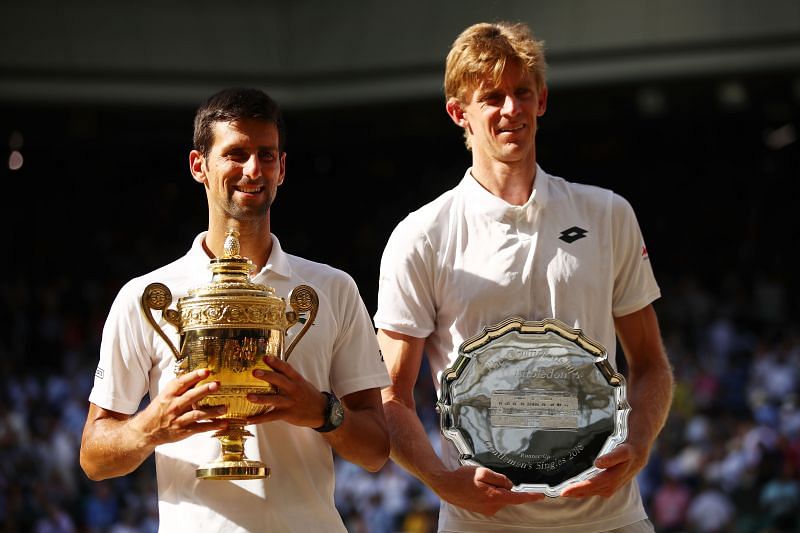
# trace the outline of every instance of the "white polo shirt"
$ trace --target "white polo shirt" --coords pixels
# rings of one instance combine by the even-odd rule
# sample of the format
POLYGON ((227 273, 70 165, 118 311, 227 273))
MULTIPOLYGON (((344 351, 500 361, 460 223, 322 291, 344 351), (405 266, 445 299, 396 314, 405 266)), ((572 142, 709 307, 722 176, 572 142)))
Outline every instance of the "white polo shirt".
MULTIPOLYGON (((331 447, 318 432, 279 421, 246 427, 254 436, 245 440, 246 455, 271 467, 269 479, 240 481, 196 480, 195 471, 199 465, 216 459, 220 452, 220 442, 209 433, 198 434, 181 441, 156 447, 155 453, 159 495, 160 531, 234 531, 346 531, 334 504, 334 467, 331 447)), ((267 265, 252 280, 274 288, 276 296, 286 297, 298 284, 308 284, 317 291, 320 303, 317 319, 293 350, 289 363, 318 389, 335 392, 339 397, 365 389, 386 387, 390 381, 377 344, 372 323, 353 279, 342 271, 285 253, 273 234, 273 248, 267 265)), ((173 305, 191 289, 204 286, 210 282, 209 259, 201 246, 206 233, 199 234, 185 257, 126 284, 115 299, 103 330, 100 360, 89 401, 103 408, 127 414, 135 414, 145 393, 153 399, 168 381, 174 379, 172 353, 145 318, 139 303, 145 285, 157 280, 167 285, 173 294, 173 305)), ((179 334, 156 312, 152 314, 177 347, 179 334)), ((287 345, 301 327, 294 326, 287 334, 287 345)))
MULTIPOLYGON (((613 318, 638 311, 660 296, 634 212, 627 200, 607 189, 568 182, 537 167, 534 191, 524 206, 513 206, 485 190, 472 176, 470 168, 457 186, 411 214, 398 224, 387 243, 381 262, 376 327, 426 339, 425 350, 438 391, 440 373, 455 361, 460 343, 512 315, 529 320, 557 318, 606 346, 611 364, 616 365, 616 340, 613 318)), ((440 529, 450 531, 577 531, 613 529, 646 518, 635 481, 608 499, 598 497, 581 500, 560 498, 505 508, 492 518, 442 503, 440 529)), ((458 456, 452 442, 442 441, 443 459, 452 469, 458 466, 458 456)))

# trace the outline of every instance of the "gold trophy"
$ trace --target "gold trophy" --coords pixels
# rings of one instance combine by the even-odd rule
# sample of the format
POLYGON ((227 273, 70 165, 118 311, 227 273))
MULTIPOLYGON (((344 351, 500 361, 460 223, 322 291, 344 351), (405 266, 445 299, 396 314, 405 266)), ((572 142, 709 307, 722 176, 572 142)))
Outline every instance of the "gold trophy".
POLYGON ((251 375, 254 369, 273 370, 263 362, 264 356, 271 355, 285 360, 313 322, 320 302, 314 289, 306 285, 299 285, 292 290, 289 297, 291 310, 287 311, 285 298, 275 296, 273 288, 253 283, 249 277, 255 265, 247 258, 239 255, 238 231, 231 229, 226 234, 223 257, 210 260, 211 282, 206 286, 190 290, 188 296, 179 298, 175 309, 168 309, 173 297, 169 288, 161 283, 152 283, 145 288, 141 299, 142 307, 149 322, 169 346, 175 356, 175 374, 179 375, 201 368, 208 368, 212 373, 199 384, 218 381, 220 388, 197 403, 202 407, 225 405, 228 411, 221 418, 228 419, 228 427, 213 434, 221 443, 221 454, 218 459, 197 469, 196 476, 202 479, 229 480, 266 478, 271 470, 262 462, 248 459, 244 452, 244 440, 252 434, 245 429, 246 418, 268 412, 268 407, 249 402, 246 397, 249 393, 267 394, 276 392, 272 385, 251 375), (180 338, 180 351, 176 348, 154 318, 150 309, 160 310, 165 321, 177 328, 180 338), (303 326, 291 343, 284 349, 286 331, 302 320, 300 313, 308 313, 303 326))

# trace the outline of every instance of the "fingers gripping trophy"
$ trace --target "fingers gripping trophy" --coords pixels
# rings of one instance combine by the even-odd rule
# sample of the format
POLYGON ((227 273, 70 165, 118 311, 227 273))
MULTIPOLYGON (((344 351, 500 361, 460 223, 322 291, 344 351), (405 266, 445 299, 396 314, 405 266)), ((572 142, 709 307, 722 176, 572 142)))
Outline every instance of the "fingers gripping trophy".
POLYGON ((318 296, 312 287, 300 284, 292 290, 288 298, 290 310, 286 310, 286 300, 274 294, 274 288, 251 282, 250 275, 255 266, 248 258, 240 256, 238 231, 229 229, 226 235, 223 257, 210 260, 211 280, 208 285, 190 290, 188 296, 179 298, 175 309, 171 309, 172 294, 167 286, 161 283, 151 283, 144 290, 141 301, 147 320, 175 354, 175 374, 180 375, 201 368, 207 368, 212 372, 201 384, 216 381, 220 389, 199 401, 199 407, 227 406, 226 414, 221 417, 229 420, 228 427, 213 434, 221 443, 221 456, 213 462, 200 466, 196 472, 197 478, 223 480, 267 478, 271 470, 263 462, 247 459, 244 450, 244 440, 252 435, 245 427, 247 418, 265 413, 269 408, 246 400, 249 393, 266 394, 277 393, 274 386, 251 375, 255 369, 272 370, 263 360, 268 355, 285 360, 313 322, 319 306, 318 296), (180 347, 176 348, 152 314, 153 309, 161 311, 163 319, 178 330, 180 347), (300 322, 306 322, 289 345, 285 347, 286 332, 300 322))

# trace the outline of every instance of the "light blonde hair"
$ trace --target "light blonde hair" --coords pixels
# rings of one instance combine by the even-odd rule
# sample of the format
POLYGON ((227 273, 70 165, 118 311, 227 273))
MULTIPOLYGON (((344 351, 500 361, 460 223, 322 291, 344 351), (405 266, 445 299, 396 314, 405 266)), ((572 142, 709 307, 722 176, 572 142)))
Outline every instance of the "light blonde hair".
POLYGON ((477 23, 465 29, 454 42, 447 56, 444 85, 446 99, 453 97, 466 104, 475 89, 488 77, 499 83, 506 65, 515 62, 529 71, 535 80, 537 90, 541 90, 545 82, 546 62, 544 56, 544 41, 534 39, 529 27, 523 23, 495 22, 497 23, 477 23))

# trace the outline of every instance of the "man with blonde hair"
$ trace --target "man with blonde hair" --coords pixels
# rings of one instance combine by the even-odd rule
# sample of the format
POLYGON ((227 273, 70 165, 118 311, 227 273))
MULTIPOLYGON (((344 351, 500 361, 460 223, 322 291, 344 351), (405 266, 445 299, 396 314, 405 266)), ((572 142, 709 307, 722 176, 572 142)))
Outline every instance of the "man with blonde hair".
POLYGON ((442 498, 439 531, 625 531, 651 531, 635 479, 665 421, 670 403, 673 380, 652 303, 660 294, 633 209, 625 199, 607 189, 573 183, 549 174, 537 164, 535 139, 539 117, 545 113, 548 94, 543 46, 524 24, 482 23, 467 28, 453 44, 447 58, 445 79, 446 111, 456 125, 462 128, 473 163, 457 186, 407 216, 392 232, 381 261, 378 309, 374 318, 380 344, 393 384, 382 392, 390 434, 392 459, 428 485, 442 498), (511 479, 488 468, 460 465, 457 449, 445 440, 441 458, 436 454, 416 413, 413 391, 423 354, 427 355, 434 379, 455 361, 461 342, 512 315, 536 321, 553 317, 581 330, 607 347, 609 361, 616 366, 616 340, 620 340, 628 366, 628 398, 632 406, 627 440, 595 461, 602 471, 591 479, 572 484, 557 499, 515 490, 511 479))

